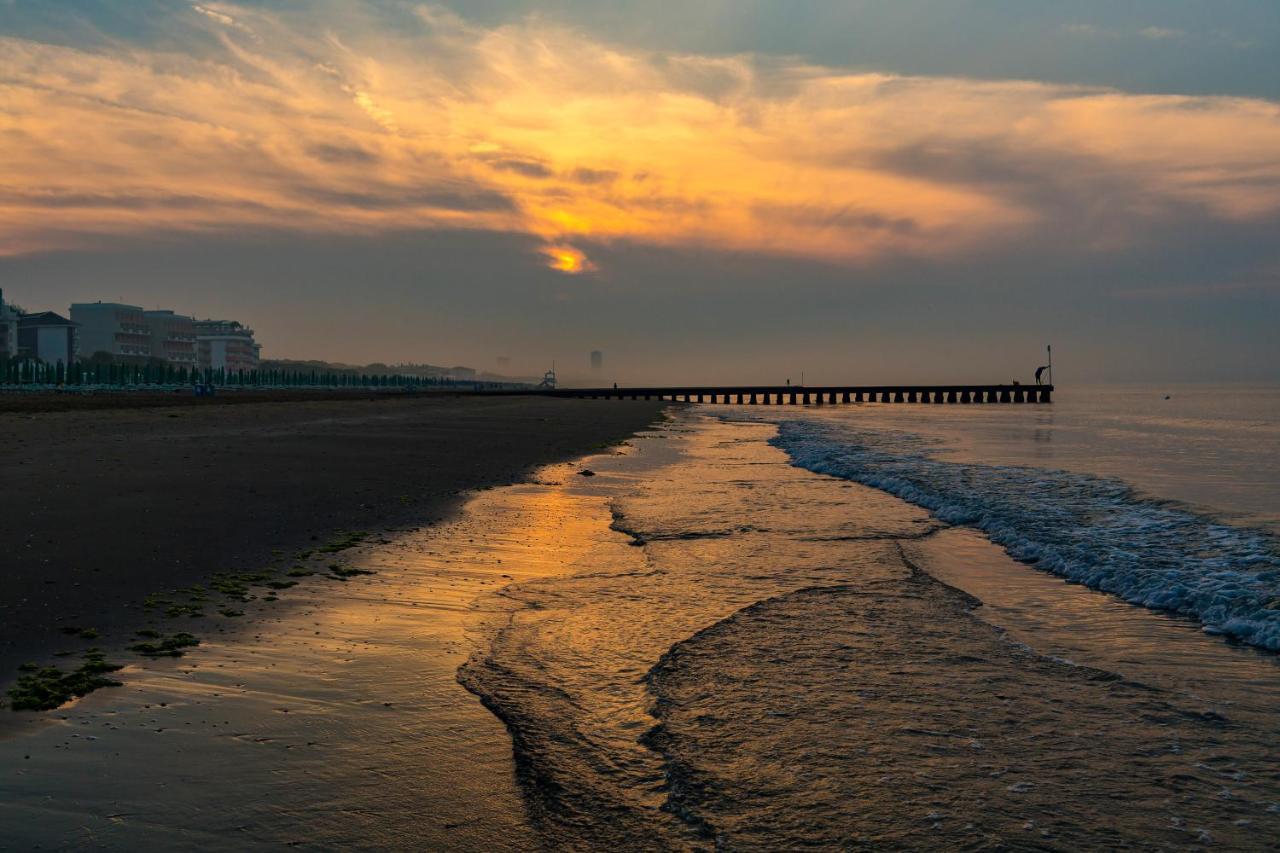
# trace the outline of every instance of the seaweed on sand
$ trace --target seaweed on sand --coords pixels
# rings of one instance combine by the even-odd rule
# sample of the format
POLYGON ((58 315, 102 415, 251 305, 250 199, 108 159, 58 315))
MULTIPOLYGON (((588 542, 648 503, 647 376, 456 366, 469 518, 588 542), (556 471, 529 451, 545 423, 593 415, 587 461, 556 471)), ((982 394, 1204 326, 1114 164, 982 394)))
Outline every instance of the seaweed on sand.
POLYGON ((136 644, 130 647, 131 650, 148 657, 181 657, 184 653, 183 649, 199 645, 199 639, 189 633, 179 632, 167 637, 160 638, 155 642, 144 642, 136 644))
POLYGON ((329 567, 331 577, 346 582, 349 578, 361 575, 370 575, 375 573, 374 571, 344 566, 340 564, 331 564, 329 567))
POLYGON ((338 537, 329 543, 317 549, 319 553, 336 553, 356 547, 360 544, 370 535, 366 532, 358 531, 338 531, 338 537))
POLYGON ((83 696, 99 688, 121 686, 121 682, 104 676, 108 674, 120 670, 122 665, 107 662, 100 651, 90 651, 85 654, 85 662, 78 668, 70 672, 64 672, 56 666, 46 666, 24 673, 8 692, 11 709, 15 711, 26 710, 38 711, 55 709, 74 698, 83 696))

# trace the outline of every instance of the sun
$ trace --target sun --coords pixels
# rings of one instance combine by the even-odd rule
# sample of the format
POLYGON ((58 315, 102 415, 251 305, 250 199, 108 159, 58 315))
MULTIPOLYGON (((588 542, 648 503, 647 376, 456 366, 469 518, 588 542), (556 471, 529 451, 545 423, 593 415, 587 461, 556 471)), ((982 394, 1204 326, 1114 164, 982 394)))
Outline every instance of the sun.
POLYGON ((566 245, 545 246, 540 250, 547 260, 547 265, 550 269, 570 275, 576 275, 596 270, 595 266, 582 251, 574 247, 566 245))

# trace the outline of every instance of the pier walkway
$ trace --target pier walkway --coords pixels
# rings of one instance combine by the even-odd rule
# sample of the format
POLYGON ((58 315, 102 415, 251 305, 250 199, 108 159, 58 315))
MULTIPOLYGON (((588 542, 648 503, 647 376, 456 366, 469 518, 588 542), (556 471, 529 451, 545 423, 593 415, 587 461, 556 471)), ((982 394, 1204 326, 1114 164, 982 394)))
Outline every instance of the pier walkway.
POLYGON ((907 404, 1050 403, 1054 385, 914 385, 910 386, 754 386, 577 388, 558 388, 532 392, 558 397, 598 399, 638 399, 750 405, 806 405, 843 404, 873 402, 907 404))

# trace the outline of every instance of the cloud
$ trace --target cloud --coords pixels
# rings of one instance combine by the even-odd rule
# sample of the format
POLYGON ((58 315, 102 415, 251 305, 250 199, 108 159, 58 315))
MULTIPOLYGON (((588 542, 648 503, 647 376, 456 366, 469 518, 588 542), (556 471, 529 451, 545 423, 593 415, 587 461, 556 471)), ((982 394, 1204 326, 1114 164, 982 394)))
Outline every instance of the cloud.
POLYGON ((328 163, 356 163, 371 164, 375 163, 380 159, 378 155, 357 145, 338 145, 326 143, 320 143, 307 148, 307 153, 316 158, 328 163))
POLYGON ((595 169, 580 167, 569 172, 569 178, 576 183, 585 184, 602 184, 611 183, 619 178, 619 173, 613 170, 603 169, 595 169))
POLYGON ((238 24, 234 18, 215 9, 203 6, 194 3, 191 8, 196 12, 209 18, 222 25, 234 27, 238 24))
POLYGON ((1160 41, 1179 40, 1185 37, 1186 33, 1182 30, 1157 26, 1148 26, 1139 31, 1139 35, 1147 39, 1160 41))
POLYGON ((777 57, 672 54, 620 47, 536 18, 486 28, 426 6, 392 25, 362 4, 322 5, 305 14, 221 3, 202 5, 173 23, 162 48, 112 42, 84 49, 21 38, 0 38, 0 137, 8 155, 0 164, 0 254, 94 245, 107 235, 272 229, 309 233, 468 229, 532 236, 544 246, 552 267, 568 273, 591 268, 577 246, 621 242, 658 247, 692 247, 861 265, 908 257, 942 260, 1071 233, 1085 251, 1111 251, 1189 219, 1255 224, 1280 210, 1280 106, 1258 99, 1135 95, 1106 88, 848 71, 777 57), (59 210, 56 226, 40 211, 59 210))
POLYGON ((531 178, 539 179, 548 178, 553 175, 552 171, 542 164, 534 161, 514 159, 497 159, 488 161, 488 165, 494 169, 511 172, 531 178))

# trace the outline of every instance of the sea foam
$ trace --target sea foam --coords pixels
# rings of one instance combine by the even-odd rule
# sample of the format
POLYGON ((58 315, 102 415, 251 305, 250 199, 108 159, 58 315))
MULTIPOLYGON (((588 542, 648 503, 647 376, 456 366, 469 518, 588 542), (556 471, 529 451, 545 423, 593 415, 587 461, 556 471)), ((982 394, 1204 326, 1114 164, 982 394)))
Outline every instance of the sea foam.
POLYGON ((1268 532, 1225 524, 1174 503, 1147 498, 1119 479, 1039 468, 961 463, 936 459, 935 445, 915 434, 885 430, 868 430, 823 423, 783 421, 772 443, 786 452, 796 466, 880 489, 924 508, 946 523, 979 529, 1017 560, 1149 608, 1174 612, 1198 619, 1207 632, 1224 634, 1259 647, 1280 652, 1280 547, 1268 532))

